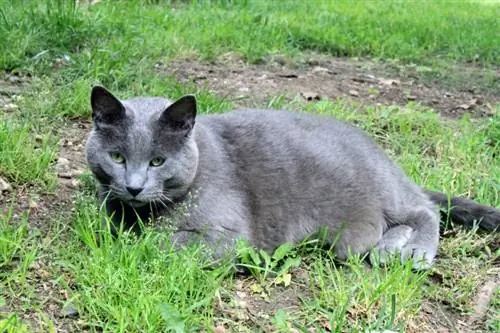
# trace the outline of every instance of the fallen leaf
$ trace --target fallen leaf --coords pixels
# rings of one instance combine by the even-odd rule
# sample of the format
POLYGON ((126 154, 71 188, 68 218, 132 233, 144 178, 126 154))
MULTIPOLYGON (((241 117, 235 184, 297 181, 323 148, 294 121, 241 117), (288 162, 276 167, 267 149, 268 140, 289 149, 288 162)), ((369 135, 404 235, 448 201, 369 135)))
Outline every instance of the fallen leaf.
POLYGON ((262 287, 258 284, 255 283, 250 286, 250 290, 254 293, 261 293, 263 291, 262 287))
POLYGON ((291 281, 292 275, 288 273, 284 274, 283 273, 282 282, 283 280, 283 285, 286 287, 290 285, 291 281))

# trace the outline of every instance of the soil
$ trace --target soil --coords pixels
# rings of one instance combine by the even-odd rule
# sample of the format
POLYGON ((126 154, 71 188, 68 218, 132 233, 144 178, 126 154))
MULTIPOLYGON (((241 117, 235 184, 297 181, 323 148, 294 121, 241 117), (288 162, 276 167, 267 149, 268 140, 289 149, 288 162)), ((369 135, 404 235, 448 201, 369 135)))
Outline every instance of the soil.
MULTIPOLYGON (((409 103, 414 103, 435 111, 446 117, 457 117, 467 113, 477 116, 490 116, 494 114, 496 105, 500 104, 500 95, 485 91, 479 94, 477 88, 457 89, 445 88, 435 83, 420 79, 413 73, 407 71, 397 76, 390 66, 370 61, 356 61, 335 58, 309 61, 298 66, 282 65, 282 61, 273 61, 263 64, 250 66, 230 53, 218 60, 210 63, 187 59, 174 61, 166 65, 157 63, 157 67, 167 75, 173 75, 181 82, 195 85, 200 88, 206 88, 221 97, 230 99, 238 106, 247 106, 264 105, 273 97, 281 95, 290 100, 298 96, 307 101, 314 101, 326 98, 333 100, 340 99, 350 101, 360 106, 387 105, 397 105, 403 107, 409 103)), ((492 72, 495 76, 500 82, 500 73, 492 72)), ((470 87, 476 87, 472 81, 470 87)), ((466 71, 474 71, 470 67, 466 71)))
MULTIPOLYGON (((236 106, 248 106, 265 105, 271 97, 281 95, 289 100, 300 97, 305 103, 327 98, 347 100, 360 107, 379 105, 393 105, 404 106, 412 102, 433 110, 445 117, 456 117, 466 113, 479 117, 488 117, 499 111, 494 107, 500 103, 500 95, 486 92, 479 93, 474 90, 445 88, 437 84, 404 75, 395 75, 392 70, 374 62, 332 58, 291 65, 278 59, 257 65, 248 65, 230 53, 214 62, 203 62, 190 59, 177 60, 167 64, 157 64, 157 70, 167 76, 174 76, 181 82, 209 89, 220 97, 231 99, 236 106)), ((49 230, 51 219, 69 219, 74 208, 73 197, 78 187, 78 177, 85 168, 83 143, 91 125, 88 119, 69 120, 64 130, 60 130, 59 156, 53 167, 59 179, 57 189, 51 193, 41 193, 34 188, 12 186, 13 190, 0 196, 0 212, 11 205, 12 194, 16 196, 15 212, 30 211, 29 223, 41 231, 40 241, 49 230)), ((58 332, 72 332, 81 327, 76 316, 64 314, 63 307, 68 298, 67 292, 55 281, 60 277, 51 274, 50 255, 46 255, 32 265, 28 282, 36 285, 36 296, 40 309, 55 323, 58 332)), ((243 279, 236 283, 236 309, 222 300, 218 306, 221 313, 230 312, 227 317, 258 324, 277 303, 297 310, 298 295, 307 295, 307 287, 297 290, 285 289, 272 291, 266 300, 248 291, 247 281, 243 279)), ((452 332, 457 321, 467 322, 468 318, 461 318, 457 315, 436 310, 437 304, 423 304, 422 318, 432 330, 439 332, 452 332)), ((27 84, 25 79, 7 76, 0 80, 0 111, 13 114, 20 111, 15 100, 27 84)), ((11 303, 11 311, 15 311, 35 327, 43 327, 42 320, 35 311, 23 310, 22 299, 11 303)))

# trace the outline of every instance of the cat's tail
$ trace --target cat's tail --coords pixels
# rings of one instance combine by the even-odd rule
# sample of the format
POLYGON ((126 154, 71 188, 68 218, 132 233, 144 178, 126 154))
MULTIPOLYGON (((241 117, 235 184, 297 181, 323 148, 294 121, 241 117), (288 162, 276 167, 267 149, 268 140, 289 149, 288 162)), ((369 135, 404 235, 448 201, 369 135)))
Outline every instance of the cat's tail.
POLYGON ((432 201, 440 206, 443 221, 450 221, 455 224, 465 225, 466 226, 471 227, 475 225, 482 229, 489 231, 500 231, 500 210, 489 206, 483 205, 469 199, 457 197, 449 197, 445 194, 424 189, 425 193, 429 196, 432 201))

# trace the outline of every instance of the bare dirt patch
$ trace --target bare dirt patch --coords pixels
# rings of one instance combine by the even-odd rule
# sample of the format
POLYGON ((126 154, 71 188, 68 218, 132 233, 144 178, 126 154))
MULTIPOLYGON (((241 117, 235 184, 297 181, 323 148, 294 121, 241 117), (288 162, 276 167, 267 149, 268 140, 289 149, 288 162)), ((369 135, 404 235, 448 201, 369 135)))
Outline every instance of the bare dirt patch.
MULTIPOLYGON (((478 93, 473 89, 450 89, 406 75, 398 75, 386 66, 367 61, 355 61, 344 59, 336 59, 312 60, 300 65, 287 65, 280 61, 273 61, 258 65, 248 65, 230 54, 211 63, 188 59, 173 61, 165 65, 158 64, 158 67, 168 75, 173 75, 182 82, 193 83, 199 87, 207 88, 220 96, 234 100, 237 106, 252 106, 265 103, 274 96, 282 95, 289 99, 299 96, 308 101, 318 100, 323 98, 348 100, 361 106, 382 105, 396 105, 403 106, 409 103, 416 103, 434 110, 447 117, 456 117, 468 112, 477 116, 491 116, 495 111, 495 107, 500 101, 500 96, 488 92, 478 93)), ((473 67, 466 69, 473 72, 473 67)), ((500 74, 495 73, 500 78, 500 74)))

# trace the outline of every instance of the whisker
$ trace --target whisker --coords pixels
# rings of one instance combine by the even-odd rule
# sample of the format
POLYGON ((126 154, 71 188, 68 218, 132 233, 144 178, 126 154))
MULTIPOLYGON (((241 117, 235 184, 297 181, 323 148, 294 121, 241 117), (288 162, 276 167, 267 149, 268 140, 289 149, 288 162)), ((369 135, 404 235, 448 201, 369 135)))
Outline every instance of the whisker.
POLYGON ((174 203, 173 200, 168 197, 165 193, 161 193, 160 196, 161 199, 164 199, 173 204, 174 203))
POLYGON ((161 200, 154 201, 155 205, 157 203, 162 205, 164 208, 168 208, 168 205, 160 199, 161 200))

